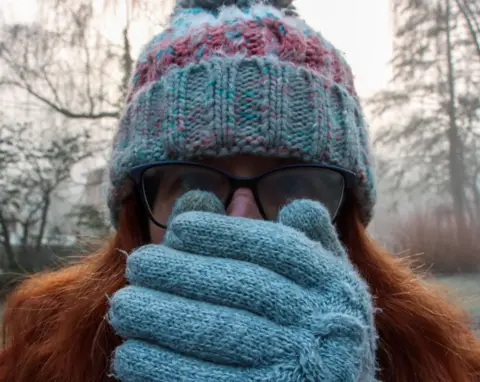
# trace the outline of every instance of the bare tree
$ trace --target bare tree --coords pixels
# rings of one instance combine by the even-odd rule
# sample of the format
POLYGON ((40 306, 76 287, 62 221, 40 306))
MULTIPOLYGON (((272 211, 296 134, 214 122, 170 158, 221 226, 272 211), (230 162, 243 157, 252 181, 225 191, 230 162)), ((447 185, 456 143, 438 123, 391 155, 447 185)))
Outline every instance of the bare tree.
POLYGON ((63 130, 57 129, 53 135, 50 127, 47 131, 35 131, 30 125, 4 124, 2 131, 5 138, 0 152, 5 153, 0 164, 2 168, 2 185, 0 193, 0 237, 9 267, 14 266, 16 258, 16 250, 27 251, 29 247, 38 252, 46 239, 48 220, 55 194, 59 187, 70 179, 73 166, 92 155, 94 149, 89 134, 84 132, 75 133, 67 129, 63 130), (18 243, 12 243, 13 234, 17 235, 18 243))
POLYGON ((9 183, 13 180, 8 175, 11 170, 12 166, 16 164, 20 159, 20 154, 15 146, 15 138, 21 137, 26 129, 26 125, 10 125, 2 123, 0 130, 0 172, 2 175, 0 179, 0 243, 4 249, 7 264, 12 264, 14 260, 14 251, 11 238, 12 223, 10 219, 10 211, 6 211, 5 205, 12 203, 13 207, 19 207, 18 201, 13 198, 15 194, 14 185, 9 183))
MULTIPOLYGON (((31 109, 33 103, 56 113, 50 118, 57 127, 71 119, 76 121, 69 132, 54 128, 44 128, 42 121, 25 113, 20 114, 16 108, 8 110, 9 115, 4 117, 13 121, 29 121, 29 123, 4 123, 0 135, 0 167, 3 183, 0 192, 0 222, 1 244, 6 255, 7 263, 14 264, 16 251, 19 247, 24 252, 29 247, 39 248, 48 236, 49 216, 55 195, 62 184, 69 181, 72 167, 84 158, 94 154, 102 158, 109 141, 108 126, 113 127, 119 115, 127 83, 132 71, 133 63, 129 33, 133 19, 142 13, 147 2, 127 2, 122 38, 115 42, 106 37, 101 27, 102 9, 92 0, 49 0, 40 2, 36 22, 27 24, 5 24, 0 26, 0 90, 9 105, 19 105, 19 100, 26 93, 29 97, 22 109, 31 109), (83 127, 92 132, 91 137, 84 132, 83 127), (16 242, 11 242, 16 235, 16 242)), ((113 9, 122 8, 120 3, 105 3, 103 11, 111 13, 113 9)), ((77 217, 82 225, 87 215, 84 208, 77 217)))
POLYGON ((478 2, 474 2, 467 0, 454 0, 463 17, 465 21, 473 43, 473 45, 476 50, 479 60, 480 58, 480 17, 479 19, 480 11, 480 5, 478 2))
POLYGON ((479 185, 471 183, 475 155, 473 136, 479 132, 478 113, 480 109, 473 100, 478 98, 480 87, 480 59, 470 59, 478 56, 477 43, 480 36, 475 24, 480 18, 480 10, 475 0, 456 1, 452 0, 392 0, 395 21, 394 56, 392 62, 394 77, 390 88, 377 94, 369 103, 375 115, 382 119, 386 125, 376 136, 375 143, 380 150, 388 148, 395 156, 390 159, 385 175, 393 191, 401 190, 408 193, 426 194, 430 192, 441 197, 450 196, 457 216, 457 228, 462 230, 472 199, 468 190, 479 185))
MULTIPOLYGON (((3 38, 0 38, 0 60, 9 69, 4 76, 0 78, 0 85, 19 88, 27 92, 43 104, 68 118, 94 120, 118 118, 125 93, 134 65, 130 32, 136 22, 144 24, 147 19, 152 24, 161 25, 166 16, 166 9, 162 1, 140 0, 105 0, 100 11, 114 13, 118 22, 123 24, 121 36, 113 42, 104 35, 100 27, 99 2, 91 0, 48 0, 41 3, 41 11, 38 15, 39 22, 29 25, 5 25, 2 30, 3 38), (116 12, 120 8, 125 13, 119 16, 116 12), (156 15, 159 20, 150 20, 151 15, 156 15)), ((173 2, 166 0, 167 5, 173 2)))
POLYGON ((104 38, 91 24, 93 11, 92 5, 83 1, 69 4, 60 4, 42 17, 39 23, 28 25, 5 25, 2 32, 3 38, 0 42, 0 60, 7 69, 0 81, 2 85, 17 88, 27 92, 43 104, 68 118, 95 120, 105 118, 118 118, 119 112, 120 94, 118 90, 121 76, 119 68, 119 61, 122 53, 121 48, 104 38))

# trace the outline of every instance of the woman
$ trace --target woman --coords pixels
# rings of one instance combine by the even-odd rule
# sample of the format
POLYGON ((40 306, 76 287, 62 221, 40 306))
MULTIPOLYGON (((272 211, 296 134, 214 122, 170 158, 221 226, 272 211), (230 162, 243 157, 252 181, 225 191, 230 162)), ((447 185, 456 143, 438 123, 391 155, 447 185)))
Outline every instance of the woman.
POLYGON ((111 161, 109 205, 116 233, 106 248, 60 271, 36 275, 23 283, 6 301, 4 319, 4 349, 0 356, 0 380, 5 381, 324 381, 445 381, 464 382, 480 380, 480 345, 462 312, 438 297, 433 289, 415 277, 407 265, 382 249, 370 239, 365 229, 372 215, 375 191, 368 150, 366 128, 349 67, 337 49, 295 16, 289 0, 268 1, 269 5, 249 1, 179 0, 169 28, 148 43, 138 61, 115 142, 111 161))

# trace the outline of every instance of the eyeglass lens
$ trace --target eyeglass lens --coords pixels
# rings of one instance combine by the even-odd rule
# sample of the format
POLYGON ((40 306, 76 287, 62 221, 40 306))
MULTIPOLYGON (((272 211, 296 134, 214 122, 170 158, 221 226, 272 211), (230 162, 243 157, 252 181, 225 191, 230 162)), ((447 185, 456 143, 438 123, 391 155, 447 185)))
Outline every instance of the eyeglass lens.
POLYGON ((271 173, 260 180, 257 186, 258 197, 264 211, 266 218, 270 220, 275 220, 282 207, 297 199, 307 199, 321 202, 328 210, 331 217, 335 216, 343 197, 344 183, 343 176, 339 173, 330 169, 315 167, 293 167, 280 170, 271 173))
MULTIPOLYGON (((321 202, 334 218, 342 201, 344 189, 344 179, 341 173, 326 168, 298 166, 292 167, 280 168, 261 177, 258 182, 255 190, 260 207, 268 220, 275 220, 282 207, 296 199, 308 199, 321 202)), ((159 224, 165 226, 171 213, 174 204, 177 199, 188 191, 197 190, 212 192, 225 204, 232 193, 230 179, 226 174, 207 167, 184 164, 166 164, 152 167, 143 172, 142 181, 143 195, 151 216, 159 224)))

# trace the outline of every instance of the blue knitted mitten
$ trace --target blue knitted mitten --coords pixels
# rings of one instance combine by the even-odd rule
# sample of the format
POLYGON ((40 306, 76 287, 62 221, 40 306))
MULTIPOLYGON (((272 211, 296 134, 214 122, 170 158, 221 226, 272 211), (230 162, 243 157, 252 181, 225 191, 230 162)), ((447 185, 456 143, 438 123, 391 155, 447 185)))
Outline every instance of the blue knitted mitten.
POLYGON ((113 373, 118 380, 129 382, 151 381, 220 382, 235 381, 282 382, 325 381, 332 382, 375 381, 375 356, 377 337, 374 325, 372 300, 366 284, 350 262, 339 240, 325 208, 318 203, 306 200, 295 201, 281 211, 278 222, 273 222, 226 216, 219 213, 219 204, 204 194, 206 208, 199 207, 197 193, 193 204, 204 211, 184 212, 192 195, 186 195, 175 210, 183 212, 171 219, 163 244, 142 246, 128 257, 126 275, 131 284, 115 293, 111 301, 109 320, 116 332, 127 340, 114 352, 113 373))

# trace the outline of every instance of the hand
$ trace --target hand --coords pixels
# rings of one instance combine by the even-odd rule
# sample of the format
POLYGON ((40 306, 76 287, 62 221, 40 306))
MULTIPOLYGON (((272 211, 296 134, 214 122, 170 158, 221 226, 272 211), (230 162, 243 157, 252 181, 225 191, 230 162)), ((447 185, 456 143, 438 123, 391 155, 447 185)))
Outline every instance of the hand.
POLYGON ((113 373, 121 381, 194 381, 198 382, 255 381, 289 382, 312 381, 374 381, 376 340, 372 302, 366 285, 349 261, 338 239, 327 212, 320 204, 305 200, 294 202, 281 211, 278 223, 226 216, 207 212, 186 212, 172 218, 163 245, 147 245, 132 253, 127 259, 127 277, 132 285, 119 290, 112 298, 109 319, 116 332, 127 340, 114 352, 113 373))

